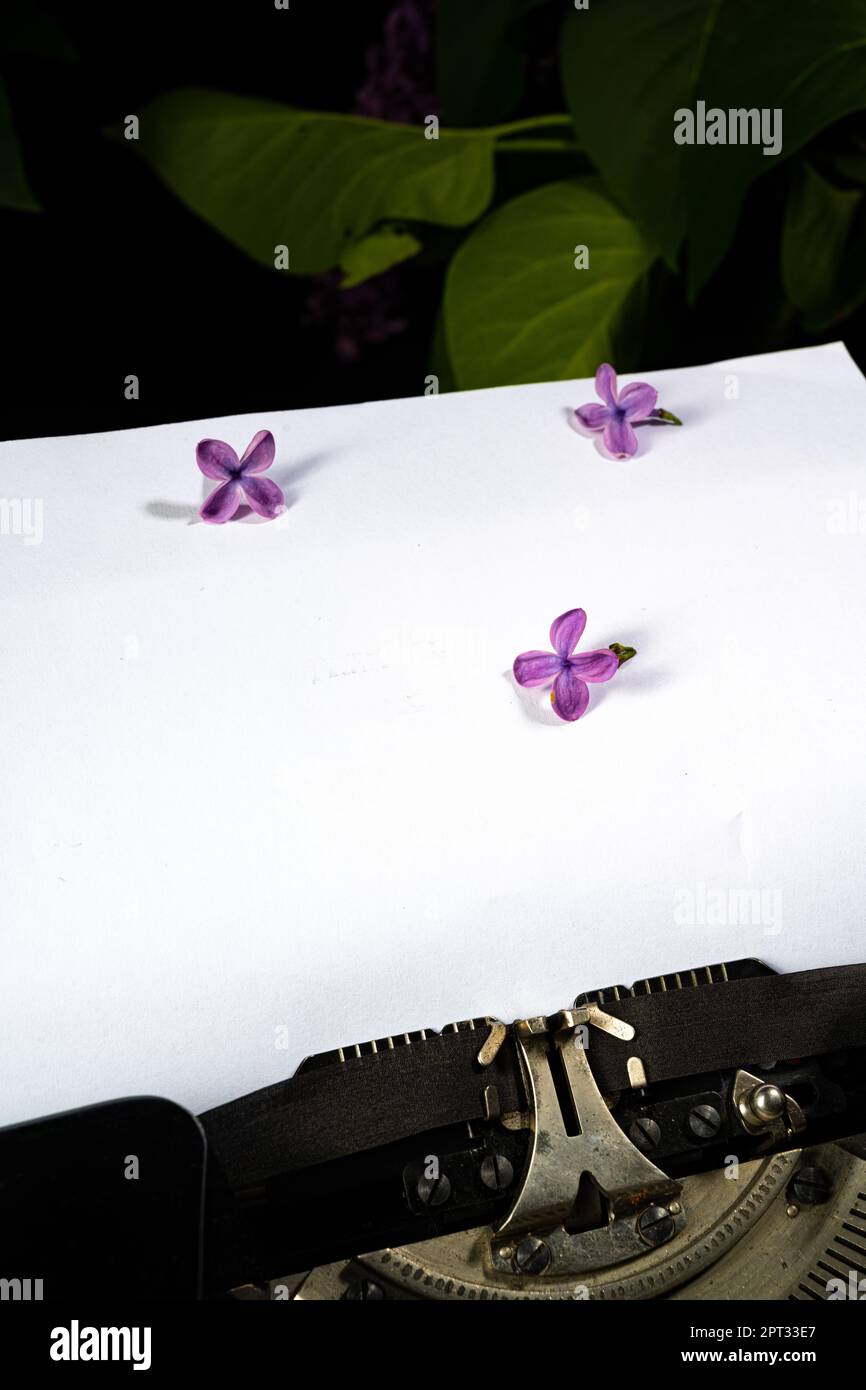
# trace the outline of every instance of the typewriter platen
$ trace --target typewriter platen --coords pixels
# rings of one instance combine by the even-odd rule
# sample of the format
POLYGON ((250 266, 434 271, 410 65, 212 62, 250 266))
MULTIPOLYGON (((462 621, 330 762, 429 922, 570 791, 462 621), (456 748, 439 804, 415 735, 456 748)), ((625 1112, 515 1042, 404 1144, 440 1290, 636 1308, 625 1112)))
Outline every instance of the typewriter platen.
MULTIPOLYGON (((249 1141, 251 1125, 228 1106, 201 1118, 246 1212, 273 1261, 292 1227, 295 1250, 341 1251, 339 1258, 314 1261, 233 1287, 234 1298, 302 1300, 824 1299, 847 1296, 866 1265, 866 1012, 861 966, 838 993, 839 971, 808 972, 812 978, 776 976, 759 962, 745 959, 580 995, 571 1009, 511 1025, 486 1018, 343 1049, 306 1061, 297 1076, 322 1079, 321 1104, 333 1104, 334 1073, 343 1069, 344 1092, 367 1059, 402 1053, 401 1062, 373 1065, 410 1081, 392 1097, 397 1108, 413 1089, 423 1091, 446 1063, 442 1038, 456 1037, 479 1091, 478 1114, 369 1147, 370 1133, 352 1135, 353 1115, 345 1118, 347 1152, 279 1177, 260 1171, 246 1195, 240 1194, 227 1120, 249 1141), (394 1237, 374 1246, 364 1238, 386 1229, 394 1237), (437 1054, 430 1069, 418 1061, 431 1046, 437 1054), (328 1189, 329 1207, 315 1203, 328 1189)), ((286 1165, 252 1122, 252 1143, 276 1170, 286 1165)), ((445 1119, 432 1098, 427 1118, 445 1119)), ((240 1165, 250 1178, 249 1153, 240 1165)))

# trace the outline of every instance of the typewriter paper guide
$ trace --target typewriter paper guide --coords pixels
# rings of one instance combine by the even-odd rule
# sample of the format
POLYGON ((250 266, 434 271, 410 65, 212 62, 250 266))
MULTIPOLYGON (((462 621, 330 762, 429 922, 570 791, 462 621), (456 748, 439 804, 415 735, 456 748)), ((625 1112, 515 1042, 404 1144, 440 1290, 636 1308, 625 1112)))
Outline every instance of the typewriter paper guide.
POLYGON ((0 998, 3 1123, 128 1093, 160 1093, 197 1111, 288 1075, 306 1053, 493 1011, 505 1017, 556 1009, 584 989, 752 953, 785 970, 863 958, 866 640, 866 385, 841 345, 648 375, 685 427, 642 427, 637 458, 613 463, 568 426, 568 409, 594 398, 591 382, 555 383, 330 409, 275 413, 0 446, 0 496, 43 501, 42 543, 2 535, 4 965, 0 998), (589 613, 583 648, 631 643, 639 654, 605 686, 592 686, 589 713, 573 726, 555 720, 544 691, 519 691, 509 673, 517 652, 546 645, 550 620, 577 604, 589 613), (206 434, 243 446, 259 427, 271 427, 290 508, 277 522, 196 523, 203 490, 193 447, 206 434))

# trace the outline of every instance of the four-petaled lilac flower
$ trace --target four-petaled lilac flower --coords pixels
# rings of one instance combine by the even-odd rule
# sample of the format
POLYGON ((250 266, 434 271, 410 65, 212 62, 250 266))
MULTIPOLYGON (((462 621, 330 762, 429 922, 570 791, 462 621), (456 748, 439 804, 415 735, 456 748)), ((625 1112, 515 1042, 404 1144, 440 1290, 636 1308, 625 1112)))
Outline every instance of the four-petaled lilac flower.
POLYGON ((551 701, 555 713, 563 720, 576 721, 585 712, 589 699, 588 682, 605 682, 615 674, 621 661, 620 655, 609 648, 573 655, 586 624, 585 610, 577 608, 563 614, 554 621, 549 632, 553 652, 529 651, 517 656, 513 666, 514 678, 523 687, 535 687, 553 682, 551 701))
POLYGON ((239 460, 235 451, 230 445, 220 440, 206 439, 199 442, 196 448, 197 465, 204 475, 221 483, 204 502, 199 513, 202 520, 211 524, 222 524, 230 519, 244 500, 259 516, 273 520, 285 506, 284 493, 274 481, 256 476, 267 470, 274 461, 275 443, 271 431, 261 430, 256 433, 239 460))
POLYGON ((632 457, 637 450, 638 442, 632 425, 649 418, 657 407, 658 391, 646 382, 631 383, 618 393, 616 372, 608 363, 598 367, 595 379, 596 390, 604 405, 588 404, 575 409, 575 415, 583 426, 592 431, 603 431, 603 443, 608 452, 619 458, 632 457))

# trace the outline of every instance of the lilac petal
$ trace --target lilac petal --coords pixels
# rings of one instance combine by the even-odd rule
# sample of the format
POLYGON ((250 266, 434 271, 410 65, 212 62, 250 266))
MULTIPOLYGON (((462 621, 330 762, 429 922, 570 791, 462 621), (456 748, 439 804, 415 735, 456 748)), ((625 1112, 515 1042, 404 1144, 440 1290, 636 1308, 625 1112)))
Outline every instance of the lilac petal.
POLYGON ((613 367, 608 364, 601 364, 597 370, 595 380, 596 392, 608 407, 613 407, 618 403, 617 388, 617 378, 613 367))
POLYGON ((273 462, 275 454, 275 443, 271 431, 261 430, 256 433, 241 457, 240 464, 243 475, 256 474, 266 471, 273 462))
POLYGON ((571 669, 584 681, 596 683, 609 680, 616 672, 619 666, 619 658, 614 652, 608 649, 601 649, 594 651, 581 653, 571 658, 569 664, 571 669))
POLYGON ((647 383, 638 382, 629 384, 620 394, 619 401, 620 407, 624 410, 626 418, 637 421, 647 418, 656 407, 658 396, 657 390, 647 383))
POLYGON ((610 412, 607 406, 592 403, 577 408, 574 413, 580 422, 587 428, 591 430, 602 430, 610 418, 610 412))
POLYGON ((638 446, 637 436, 628 420, 624 418, 612 419, 605 428, 603 436, 603 443, 608 452, 618 457, 630 457, 634 455, 638 446))
POLYGON ((533 687, 548 683, 556 677, 563 669, 563 659, 554 653, 533 650, 520 655, 514 660, 513 673, 518 684, 525 687, 533 687))
POLYGON ((224 481, 231 477, 238 467, 238 459, 235 450, 228 444, 222 441, 213 439, 204 439, 196 445, 196 460, 201 472, 211 479, 224 481))
POLYGON ((588 685, 570 667, 566 667, 556 678, 551 696, 553 710, 561 719, 571 722, 579 719, 586 709, 589 699, 588 685))
POLYGON ((551 645, 561 658, 566 658, 570 657, 581 637, 586 624, 586 612, 580 608, 576 608, 563 614, 554 621, 550 630, 550 637, 551 645))
POLYGON ((284 494, 277 484, 271 480, 262 478, 252 478, 244 475, 242 482, 243 491, 251 508, 259 515, 268 519, 273 519, 278 515, 285 505, 284 494))
POLYGON ((203 521, 213 524, 221 524, 229 520, 234 514, 240 504, 242 497, 240 483, 235 479, 231 479, 214 490, 202 505, 199 514, 203 521))

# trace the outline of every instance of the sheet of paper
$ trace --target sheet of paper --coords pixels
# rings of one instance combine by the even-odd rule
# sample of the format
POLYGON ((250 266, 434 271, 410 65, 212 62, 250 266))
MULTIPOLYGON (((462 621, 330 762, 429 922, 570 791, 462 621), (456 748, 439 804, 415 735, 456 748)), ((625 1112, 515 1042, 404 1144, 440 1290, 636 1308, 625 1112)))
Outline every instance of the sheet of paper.
POLYGON ((568 426, 569 409, 595 398, 591 382, 545 384, 329 409, 269 413, 0 446, 3 755, 0 836, 3 863, 0 1123, 122 1095, 155 1092, 200 1110, 288 1075, 306 1053, 488 1012, 507 1018, 563 1007, 580 990, 751 954, 787 970, 863 959, 866 795, 866 478, 866 384, 841 345, 648 375, 684 427, 641 427, 639 456, 614 463, 568 426), (573 726, 557 721, 545 692, 518 690, 509 671, 518 652, 546 646, 551 619, 577 605, 589 613, 583 649, 621 642, 639 649, 573 726), (273 524, 250 518, 213 528, 195 520, 208 484, 195 468, 196 440, 215 435, 242 449, 257 428, 272 428, 289 509, 273 524))

